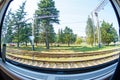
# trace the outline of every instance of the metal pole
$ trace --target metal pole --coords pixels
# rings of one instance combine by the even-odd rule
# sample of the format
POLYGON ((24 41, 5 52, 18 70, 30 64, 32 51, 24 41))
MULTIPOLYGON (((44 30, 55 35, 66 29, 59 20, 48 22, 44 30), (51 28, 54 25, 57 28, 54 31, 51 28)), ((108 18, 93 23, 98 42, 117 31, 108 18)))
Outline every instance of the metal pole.
MULTIPOLYGON (((33 18, 32 29, 32 36, 34 37, 34 22, 35 22, 33 18)), ((34 47, 34 39, 32 41, 32 50, 34 51, 35 50, 34 47)))
POLYGON ((6 60, 6 44, 3 44, 2 53, 2 61, 5 62, 6 60))
POLYGON ((95 40, 96 36, 95 37, 96 34, 95 33, 96 29, 95 31, 94 19, 93 17, 94 13, 92 11, 92 14, 91 12, 92 20, 94 28, 94 44, 96 47, 96 38, 95 40))
POLYGON ((95 14, 97 21, 97 25, 98 37, 98 48, 101 48, 101 44, 100 33, 99 21, 98 14, 96 11, 95 14))

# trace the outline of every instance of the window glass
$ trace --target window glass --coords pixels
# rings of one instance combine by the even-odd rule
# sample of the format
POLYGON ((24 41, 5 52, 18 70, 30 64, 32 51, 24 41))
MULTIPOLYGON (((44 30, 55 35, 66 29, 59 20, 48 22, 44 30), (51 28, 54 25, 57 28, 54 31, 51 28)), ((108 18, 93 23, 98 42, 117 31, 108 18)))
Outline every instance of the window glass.
POLYGON ((6 44, 6 57, 7 59, 32 66, 42 67, 47 68, 58 68, 62 69, 75 68, 80 68, 94 66, 104 64, 113 61, 117 59, 119 55, 119 46, 120 48, 119 40, 119 36, 118 31, 119 29, 115 13, 110 3, 106 0, 106 2, 102 2, 102 4, 100 0, 91 0, 93 1, 85 0, 31 0, 21 0, 21 2, 14 0, 11 4, 6 14, 3 25, 2 30, 2 34, 1 38, 2 44, 6 44))

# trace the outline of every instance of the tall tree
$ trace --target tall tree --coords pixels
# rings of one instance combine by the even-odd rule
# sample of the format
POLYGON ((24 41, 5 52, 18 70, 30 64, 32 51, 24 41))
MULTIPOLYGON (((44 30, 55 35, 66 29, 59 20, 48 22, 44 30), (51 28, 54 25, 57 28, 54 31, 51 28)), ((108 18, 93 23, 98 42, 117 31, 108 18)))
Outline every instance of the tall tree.
POLYGON ((34 22, 34 35, 35 39, 34 40, 36 44, 37 47, 37 45, 41 40, 42 35, 41 37, 40 35, 40 31, 41 31, 40 27, 40 23, 38 19, 35 19, 34 22))
POLYGON ((75 42, 77 38, 77 34, 75 34, 73 33, 71 37, 71 43, 75 43, 75 42))
POLYGON ((52 25, 49 26, 49 29, 48 34, 49 32, 48 37, 50 43, 54 43, 56 40, 56 32, 55 34, 54 29, 52 25))
POLYGON ((61 43, 65 43, 64 38, 64 33, 62 29, 60 31, 60 39, 61 43))
POLYGON ((118 40, 118 35, 116 30, 115 29, 115 28, 112 29, 113 35, 113 41, 112 42, 116 43, 118 40))
MULTIPOLYGON (((22 3, 23 4, 19 6, 19 10, 18 8, 16 12, 15 10, 15 13, 13 15, 14 20, 13 20, 16 27, 15 26, 16 31, 15 29, 16 33, 15 31, 16 35, 15 33, 15 38, 17 41, 17 47, 19 48, 20 39, 21 35, 19 34, 22 34, 22 31, 21 31, 25 24, 27 24, 22 20, 25 20, 26 12, 25 11, 25 7, 26 1, 22 3)), ((22 39, 21 38, 21 40, 22 40, 22 39)))
POLYGON ((75 42, 77 44, 81 44, 82 42, 82 38, 78 37, 77 38, 75 42))
POLYGON ((12 42, 13 36, 13 28, 12 27, 13 23, 12 18, 12 14, 11 9, 10 9, 5 17, 2 30, 2 40, 4 37, 4 41, 6 41, 8 43, 12 42))
POLYGON ((86 40, 88 44, 91 44, 89 45, 93 46, 94 40, 94 25, 91 18, 89 17, 88 17, 86 29, 86 39, 88 40, 86 40))
POLYGON ((59 29, 58 31, 57 42, 60 43, 64 43, 64 34, 62 29, 59 29))
POLYGON ((108 23, 104 21, 103 20, 101 27, 101 37, 102 43, 103 43, 108 45, 112 42, 116 43, 114 42, 118 41, 118 37, 117 32, 113 26, 113 24, 108 23))
POLYGON ((29 35, 30 37, 32 33, 32 29, 31 25, 33 24, 30 23, 26 23, 26 24, 22 26, 25 26, 21 28, 20 33, 20 37, 19 38, 20 42, 25 42, 25 43, 27 47, 27 43, 29 42, 29 35))
POLYGON ((58 29, 57 39, 57 43, 60 43, 61 42, 60 38, 61 36, 60 29, 58 29))
POLYGON ((66 26, 64 30, 64 41, 68 43, 68 46, 70 46, 70 42, 72 41, 72 37, 73 33, 72 29, 71 29, 66 26))
POLYGON ((47 50, 48 48, 49 50, 49 44, 48 33, 49 29, 48 31, 49 28, 47 28, 53 24, 51 23, 59 23, 58 16, 59 12, 55 6, 55 2, 52 0, 40 0, 40 2, 38 4, 38 8, 35 12, 36 17, 38 17, 39 18, 40 16, 40 22, 43 26, 43 29, 45 33, 45 37, 46 35, 45 39, 47 39, 45 41, 47 50))
MULTIPOLYGON (((47 36, 49 43, 54 43, 56 40, 56 34, 54 30, 53 25, 49 25, 47 31, 48 29, 47 33, 48 35, 47 36)), ((42 42, 46 42, 46 32, 43 25, 42 27, 41 25, 39 33, 40 36, 39 41, 42 42)))

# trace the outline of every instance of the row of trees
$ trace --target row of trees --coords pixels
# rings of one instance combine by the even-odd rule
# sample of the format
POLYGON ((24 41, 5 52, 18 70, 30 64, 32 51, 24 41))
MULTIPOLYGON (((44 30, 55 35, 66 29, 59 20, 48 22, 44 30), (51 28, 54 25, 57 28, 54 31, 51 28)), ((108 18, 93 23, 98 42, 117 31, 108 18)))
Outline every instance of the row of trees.
POLYGON ((58 34, 57 43, 67 43, 68 45, 69 47, 70 45, 70 43, 75 43, 77 36, 77 35, 73 33, 72 29, 71 29, 66 26, 64 30, 60 29, 62 30, 59 29, 58 34))
MULTIPOLYGON (((8 13, 5 18, 3 27, 2 32, 3 41, 5 41, 6 39, 7 43, 15 42, 16 43, 18 48, 20 43, 25 43, 27 47, 27 43, 29 43, 29 36, 34 35, 35 39, 34 42, 35 40, 36 46, 39 43, 44 43, 46 44, 46 48, 49 49, 49 43, 67 43, 69 47, 71 43, 75 43, 80 44, 82 41, 82 39, 75 34, 73 32, 70 28, 66 26, 64 30, 60 29, 59 28, 57 35, 54 30, 53 23, 55 23, 59 24, 59 18, 58 20, 59 12, 55 7, 55 2, 52 0, 40 0, 40 2, 38 4, 38 8, 35 12, 34 16, 34 24, 32 23, 28 23, 26 19, 27 13, 25 11, 25 6, 26 2, 22 2, 24 3, 14 12, 10 12, 13 10, 9 10, 8 13), (32 25, 34 28, 34 34, 32 34, 32 25)), ((118 41, 118 37, 117 32, 113 27, 113 25, 108 23, 104 21, 103 21, 100 29, 101 31, 101 39, 102 43, 108 44, 108 46, 111 42, 115 42, 118 41)), ((89 16, 88 19, 86 29, 86 42, 91 45, 93 46, 94 43, 97 43, 98 39, 97 38, 97 29, 93 23, 91 18, 89 16)))
POLYGON ((3 41, 7 41, 8 43, 13 42, 17 43, 17 47, 19 47, 19 45, 21 42, 25 42, 27 46, 28 40, 29 42, 28 36, 32 35, 31 34, 31 23, 27 23, 24 21, 22 21, 26 19, 25 18, 27 14, 25 11, 25 6, 26 2, 22 2, 24 3, 20 6, 19 5, 19 9, 18 9, 14 12, 10 12, 12 11, 11 8, 8 12, 8 13, 5 18, 2 31, 2 36, 3 38, 4 36, 3 41))
MULTIPOLYGON (((112 42, 116 43, 118 40, 118 36, 117 32, 113 26, 114 25, 107 22, 103 21, 100 27, 100 35, 101 43, 108 45, 112 42)), ((93 46, 94 42, 95 44, 98 43, 98 31, 97 26, 96 28, 91 18, 89 17, 88 17, 86 29, 86 42, 92 46, 93 46)))
MULTIPOLYGON (((34 34, 35 40, 34 40, 37 46, 37 43, 44 43, 45 41, 46 47, 48 50, 49 48, 49 43, 67 43, 69 47, 70 45, 70 43, 74 43, 76 40, 77 35, 75 35, 72 30, 72 29, 68 28, 70 27, 65 27, 64 31, 63 29, 60 30, 59 28, 58 33, 57 35, 54 31, 53 25, 51 24, 56 23, 60 24, 59 23, 58 16, 59 11, 55 8, 55 4, 53 0, 41 0, 39 4, 38 2, 38 10, 36 10, 34 16, 35 14, 34 23, 34 34), (39 18, 37 17, 42 17, 42 16, 45 18, 39 18), (46 17, 47 16, 49 17, 46 17)), ((29 36, 33 35, 32 34, 32 25, 33 27, 32 23, 27 23, 27 21, 25 17, 27 16, 27 13, 25 11, 25 6, 26 2, 22 2, 24 3, 20 6, 18 7, 20 8, 15 11, 16 12, 10 12, 13 10, 9 10, 8 13, 5 18, 3 27, 2 32, 3 37, 5 37, 2 39, 6 39, 7 43, 11 43, 12 42, 17 43, 17 47, 19 47, 19 44, 22 43, 26 43, 26 47, 28 42, 29 43, 30 39, 29 41, 29 36)))
POLYGON ((54 31, 53 24, 54 23, 60 24, 59 23, 59 18, 58 20, 59 14, 59 12, 55 6, 55 2, 52 0, 41 0, 38 4, 38 8, 35 12, 35 17, 37 17, 35 20, 36 23, 34 24, 37 24, 35 30, 36 34, 35 32, 35 40, 36 44, 38 42, 45 42, 47 50, 48 48, 49 50, 49 43, 56 43, 54 42, 61 43, 68 43, 68 47, 70 44, 70 43, 75 42, 76 38, 76 36, 70 28, 66 27, 65 28, 63 31, 62 29, 60 30, 59 28, 58 33, 57 35, 54 31), (43 16, 42 17, 44 18, 37 18, 39 17, 43 16))

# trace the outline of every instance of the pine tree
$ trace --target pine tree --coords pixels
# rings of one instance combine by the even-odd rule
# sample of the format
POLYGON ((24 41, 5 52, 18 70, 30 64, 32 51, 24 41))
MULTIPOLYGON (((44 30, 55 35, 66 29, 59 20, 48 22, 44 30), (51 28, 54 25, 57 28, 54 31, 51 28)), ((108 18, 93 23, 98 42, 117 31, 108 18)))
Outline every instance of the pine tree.
POLYGON ((94 26, 91 18, 89 17, 88 17, 86 29, 86 31, 87 43, 91 45, 92 46, 93 46, 94 40, 94 26))
POLYGON ((16 31, 14 35, 15 42, 17 39, 17 46, 19 49, 19 43, 20 43, 22 39, 19 39, 23 36, 20 34, 24 34, 22 32, 23 29, 21 28, 25 27, 23 26, 27 24, 22 20, 25 20, 26 12, 25 11, 25 7, 26 1, 22 3, 23 4, 19 6, 19 10, 18 8, 17 11, 16 10, 14 14, 13 15, 13 19, 14 17, 13 21, 16 27, 15 26, 15 31, 16 31))
POLYGON ((48 36, 49 32, 47 31, 51 31, 47 29, 53 29, 51 28, 47 28, 53 24, 51 23, 59 23, 58 16, 59 11, 57 9, 55 6, 55 2, 52 0, 40 0, 40 2, 38 4, 38 8, 35 12, 36 17, 39 17, 37 18, 41 17, 42 18, 38 19, 42 25, 42 27, 44 34, 43 34, 45 37, 46 48, 49 49, 49 37, 48 36))

